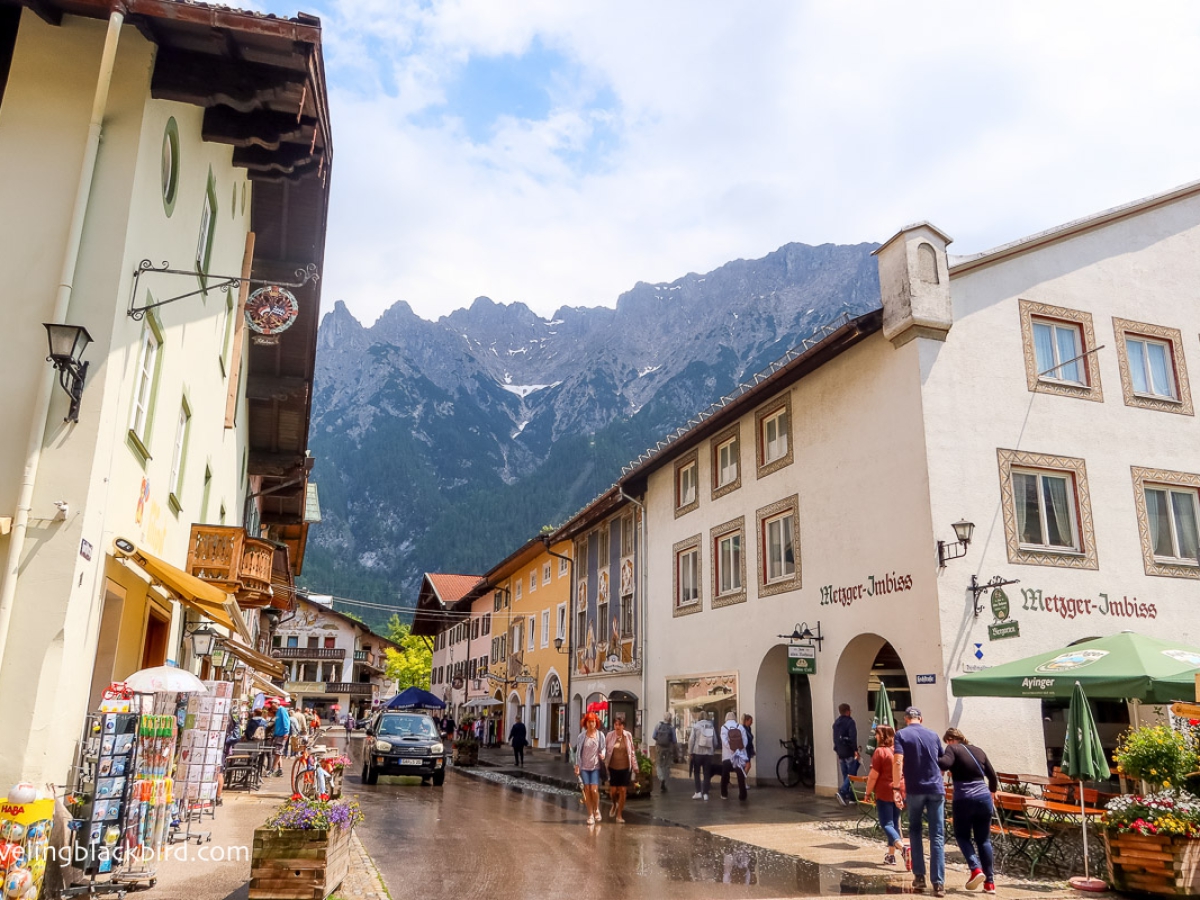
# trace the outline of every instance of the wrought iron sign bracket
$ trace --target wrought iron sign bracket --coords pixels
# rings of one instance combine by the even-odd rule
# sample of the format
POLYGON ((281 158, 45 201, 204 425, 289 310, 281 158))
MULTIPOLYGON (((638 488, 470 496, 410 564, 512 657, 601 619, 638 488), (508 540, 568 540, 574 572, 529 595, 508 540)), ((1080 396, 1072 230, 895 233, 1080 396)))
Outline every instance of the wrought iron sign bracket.
POLYGON ((156 266, 148 259, 143 259, 134 272, 130 306, 127 314, 136 321, 142 320, 147 311, 208 292, 229 288, 240 288, 243 282, 252 285, 273 285, 284 288, 298 288, 319 280, 320 276, 315 263, 294 270, 295 282, 284 282, 259 278, 244 279, 240 276, 209 275, 192 270, 179 270, 171 268, 169 262, 164 261, 161 266, 156 266), (211 281, 205 287, 142 306, 135 306, 141 277, 149 274, 162 274, 205 278, 211 281))
POLYGON ((979 598, 983 593, 1012 584, 1019 583, 1020 579, 1004 579, 997 575, 987 582, 982 584, 978 582, 977 577, 973 573, 969 588, 973 596, 973 608, 976 619, 985 608, 979 603, 979 598))

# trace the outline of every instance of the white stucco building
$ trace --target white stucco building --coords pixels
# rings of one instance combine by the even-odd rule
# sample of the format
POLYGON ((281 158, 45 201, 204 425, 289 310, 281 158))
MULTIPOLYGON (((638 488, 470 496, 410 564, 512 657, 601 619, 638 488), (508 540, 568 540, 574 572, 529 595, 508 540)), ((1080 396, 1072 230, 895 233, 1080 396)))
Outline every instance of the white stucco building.
MULTIPOLYGON (((851 704, 865 744, 877 684, 887 684, 894 707, 919 706, 935 730, 954 724, 985 747, 1001 771, 1041 772, 1061 748, 1062 704, 1037 700, 958 700, 949 691, 952 676, 1124 629, 1200 644, 1194 605, 1200 583, 1197 542, 1200 441, 1190 390, 1189 365, 1200 359, 1200 183, 1098 214, 972 257, 949 257, 947 235, 925 222, 903 229, 878 250, 882 309, 836 325, 697 419, 687 431, 631 464, 619 485, 644 500, 647 512, 646 708, 653 717, 670 707, 683 725, 700 709, 753 713, 761 778, 773 778, 781 738, 814 741, 819 789, 832 791, 837 777, 830 731, 839 702, 851 704), (971 579, 1018 581, 1005 587, 1009 611, 993 614, 989 590, 974 601, 971 579), (815 673, 789 674, 789 643, 815 647, 815 673), (938 541, 953 545, 958 520, 975 525, 969 546, 949 546, 939 567, 938 541), (785 636, 805 626, 822 641, 791 642, 785 636)), ((1101 704, 1110 740, 1128 718, 1123 705, 1101 704)))

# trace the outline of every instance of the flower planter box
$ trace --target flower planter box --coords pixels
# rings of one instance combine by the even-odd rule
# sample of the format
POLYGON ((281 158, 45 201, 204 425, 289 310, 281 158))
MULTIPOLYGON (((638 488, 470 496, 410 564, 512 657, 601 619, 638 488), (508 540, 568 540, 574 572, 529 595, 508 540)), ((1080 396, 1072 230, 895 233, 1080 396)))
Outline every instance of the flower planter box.
POLYGON ((1200 839, 1177 836, 1153 835, 1142 835, 1134 833, 1106 831, 1104 835, 1110 884, 1116 889, 1174 896, 1200 896, 1200 839))
POLYGON ((457 743, 454 745, 453 762, 455 766, 475 766, 478 762, 479 745, 476 741, 469 744, 461 744, 457 743))
POLYGON ((340 886, 348 871, 350 855, 350 842, 353 828, 335 828, 328 831, 260 828, 254 832, 249 893, 250 900, 324 900, 340 886))

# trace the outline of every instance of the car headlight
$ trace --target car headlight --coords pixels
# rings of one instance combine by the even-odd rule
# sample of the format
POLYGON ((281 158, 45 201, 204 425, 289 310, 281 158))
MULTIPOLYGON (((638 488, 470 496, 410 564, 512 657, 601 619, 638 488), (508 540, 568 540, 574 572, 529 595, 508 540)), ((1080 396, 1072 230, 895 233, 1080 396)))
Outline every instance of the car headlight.
POLYGON ((375 740, 375 751, 378 752, 385 753, 392 750, 392 744, 382 740, 375 740))
POLYGON ((437 756, 444 754, 444 745, 440 743, 431 746, 429 751, 431 755, 437 756))

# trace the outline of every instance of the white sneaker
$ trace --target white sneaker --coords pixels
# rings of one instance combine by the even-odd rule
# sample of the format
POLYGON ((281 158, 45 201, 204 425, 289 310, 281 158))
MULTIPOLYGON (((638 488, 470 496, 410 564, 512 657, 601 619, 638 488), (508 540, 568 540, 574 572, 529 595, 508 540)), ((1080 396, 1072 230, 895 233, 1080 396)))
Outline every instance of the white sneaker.
POLYGON ((708 801, 709 800, 709 796, 706 792, 704 795, 703 793, 703 799, 704 801, 708 801))
POLYGON ((587 820, 587 824, 590 826, 595 824, 595 818, 592 816, 590 814, 587 820))
POLYGON ((695 800, 700 800, 703 796, 701 792, 697 792, 693 794, 692 799, 695 800))

